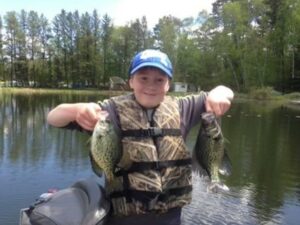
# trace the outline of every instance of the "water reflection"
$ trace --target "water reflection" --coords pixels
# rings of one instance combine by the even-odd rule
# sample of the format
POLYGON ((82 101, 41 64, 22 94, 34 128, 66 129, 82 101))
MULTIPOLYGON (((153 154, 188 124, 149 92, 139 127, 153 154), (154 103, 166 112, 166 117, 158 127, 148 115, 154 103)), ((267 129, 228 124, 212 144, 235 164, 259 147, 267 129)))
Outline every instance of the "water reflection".
POLYGON ((1 100, 0 123, 2 128, 0 132, 2 139, 0 139, 2 160, 7 159, 10 163, 25 166, 32 165, 47 161, 53 157, 57 160, 61 161, 62 165, 72 159, 81 159, 86 157, 86 152, 80 151, 71 151, 74 149, 84 149, 85 147, 82 137, 73 132, 59 132, 59 130, 51 129, 47 124, 45 119, 48 111, 58 103, 56 102, 71 101, 66 99, 66 96, 40 95, 42 96, 20 94, 22 95, 3 95, 1 100))
POLYGON ((0 224, 17 224, 20 209, 29 206, 37 196, 52 187, 63 188, 70 185, 78 179, 92 175, 89 164, 87 136, 78 132, 72 132, 61 129, 56 129, 48 126, 45 118, 50 109, 56 105, 63 102, 90 101, 94 101, 96 97, 87 96, 59 95, 31 95, 26 93, 13 95, 0 93, 0 176, 1 180, 0 191, 1 204, 6 203, 0 213, 0 224))
MULTIPOLYGON (((291 220, 283 215, 282 210, 287 204, 295 205, 292 195, 295 195, 295 189, 299 188, 300 168, 300 153, 297 149, 297 144, 298 140, 297 132, 300 126, 300 120, 296 118, 299 111, 289 110, 283 106, 270 107, 269 105, 254 103, 249 103, 245 104, 238 104, 233 107, 231 111, 232 118, 224 120, 223 126, 224 132, 230 139, 229 147, 233 154, 234 170, 234 175, 227 180, 229 186, 234 186, 241 190, 250 190, 251 196, 250 205, 258 221, 271 221, 279 224, 283 221, 296 224, 296 221, 291 220), (253 188, 248 189, 249 185, 253 188)), ((299 209, 299 200, 295 207, 299 209)))
POLYGON ((230 192, 220 193, 213 193, 207 192, 207 185, 205 181, 201 178, 194 176, 193 183, 194 184, 193 199, 192 204, 184 208, 183 219, 183 224, 249 224, 257 224, 257 221, 254 216, 249 205, 251 198, 252 190, 250 189, 238 190, 232 186, 230 192))
MULTIPOLYGON (((184 209, 183 224, 258 224, 262 223, 281 224, 298 224, 300 212, 300 153, 298 144, 300 123, 300 110, 279 105, 252 103, 234 103, 227 117, 223 117, 222 124, 223 132, 228 141, 227 146, 233 165, 233 175, 223 179, 229 188, 230 192, 213 194, 206 192, 206 183, 200 178, 194 176, 193 203, 184 209)), ((47 125, 45 118, 50 109, 62 102, 95 101, 103 98, 103 96, 73 95, 20 95, 2 94, 0 104, 0 176, 1 180, 0 193, 0 199, 8 203, 0 213, 0 224, 17 224, 19 209, 27 206, 41 193, 52 187, 64 188, 82 177, 92 176, 88 156, 88 138, 86 134, 73 131, 54 128, 47 125)), ((189 134, 188 145, 192 149, 198 128, 197 127, 189 134)))

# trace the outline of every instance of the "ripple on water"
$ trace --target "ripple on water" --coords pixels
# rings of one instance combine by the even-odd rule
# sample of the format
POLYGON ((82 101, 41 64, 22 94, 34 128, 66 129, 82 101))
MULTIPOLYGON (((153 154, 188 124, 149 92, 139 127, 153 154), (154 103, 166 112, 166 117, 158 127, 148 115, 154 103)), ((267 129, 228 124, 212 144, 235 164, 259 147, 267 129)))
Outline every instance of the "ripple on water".
POLYGON ((224 224, 257 224, 257 221, 253 215, 252 210, 248 203, 250 202, 248 196, 252 193, 247 193, 247 191, 241 192, 237 192, 232 189, 228 192, 217 193, 213 193, 207 192, 207 183, 204 179, 197 176, 193 176, 193 186, 192 203, 183 209, 182 218, 182 225, 207 224, 221 225, 224 224))

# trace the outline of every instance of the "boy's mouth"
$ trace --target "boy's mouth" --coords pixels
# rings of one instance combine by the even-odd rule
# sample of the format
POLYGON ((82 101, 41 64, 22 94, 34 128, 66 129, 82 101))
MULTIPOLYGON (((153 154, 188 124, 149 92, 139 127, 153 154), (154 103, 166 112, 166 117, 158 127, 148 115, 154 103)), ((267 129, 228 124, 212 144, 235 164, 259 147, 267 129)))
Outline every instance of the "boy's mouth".
POLYGON ((145 95, 152 96, 152 97, 156 95, 156 93, 144 93, 145 95))

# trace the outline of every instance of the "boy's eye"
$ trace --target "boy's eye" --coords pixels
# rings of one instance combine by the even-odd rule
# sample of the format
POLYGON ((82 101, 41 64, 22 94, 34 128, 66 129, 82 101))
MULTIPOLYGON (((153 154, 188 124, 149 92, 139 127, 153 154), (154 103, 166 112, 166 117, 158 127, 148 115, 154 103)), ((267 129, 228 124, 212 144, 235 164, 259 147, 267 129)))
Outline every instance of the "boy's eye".
POLYGON ((142 80, 143 82, 148 80, 149 79, 145 76, 141 76, 140 78, 141 82, 142 80))

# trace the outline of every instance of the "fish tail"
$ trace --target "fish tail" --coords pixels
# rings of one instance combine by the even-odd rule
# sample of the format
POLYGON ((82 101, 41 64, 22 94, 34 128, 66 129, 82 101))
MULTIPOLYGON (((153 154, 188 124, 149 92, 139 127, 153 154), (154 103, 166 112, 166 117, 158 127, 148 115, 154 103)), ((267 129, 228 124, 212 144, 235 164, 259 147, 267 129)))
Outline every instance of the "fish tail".
POLYGON ((220 182, 211 182, 211 184, 207 187, 207 191, 209 192, 218 193, 216 192, 228 191, 230 190, 227 185, 224 184, 220 182))

